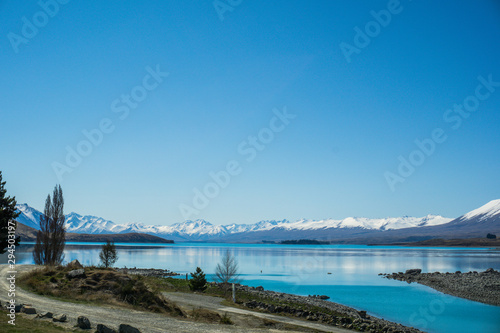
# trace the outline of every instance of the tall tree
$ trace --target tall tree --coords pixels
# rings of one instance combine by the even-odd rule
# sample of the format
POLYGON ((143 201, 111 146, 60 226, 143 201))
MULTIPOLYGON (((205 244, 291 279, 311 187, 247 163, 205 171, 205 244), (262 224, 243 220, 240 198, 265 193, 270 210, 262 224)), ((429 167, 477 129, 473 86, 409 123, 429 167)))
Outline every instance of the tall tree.
POLYGON ((40 229, 37 233, 36 243, 34 248, 33 255, 35 263, 39 265, 58 265, 64 260, 65 235, 66 231, 64 226, 65 218, 63 211, 64 203, 62 190, 60 184, 54 188, 52 199, 49 193, 46 200, 44 212, 40 219, 40 229))
POLYGON ((115 244, 108 239, 106 243, 107 244, 102 245, 102 249, 99 255, 99 257, 103 266, 107 268, 111 266, 117 261, 118 257, 116 250, 115 244))
MULTIPOLYGON (((16 212, 16 202, 15 197, 10 197, 6 195, 6 191, 5 186, 6 182, 2 180, 2 173, 0 170, 0 254, 4 254, 8 246, 9 230, 9 221, 11 228, 13 222, 15 228, 15 219, 19 216, 20 212, 16 212)), ((15 238, 15 245, 18 245, 20 240, 19 236, 15 238)))

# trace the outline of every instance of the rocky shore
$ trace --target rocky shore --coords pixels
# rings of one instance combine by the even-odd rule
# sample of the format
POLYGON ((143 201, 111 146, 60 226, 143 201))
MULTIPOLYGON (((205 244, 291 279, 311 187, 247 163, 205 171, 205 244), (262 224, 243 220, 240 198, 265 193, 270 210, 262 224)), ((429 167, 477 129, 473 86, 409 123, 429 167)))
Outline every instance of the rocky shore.
POLYGON ((162 277, 177 276, 181 274, 177 273, 167 270, 159 269, 155 269, 149 268, 151 269, 133 268, 128 268, 124 267, 126 268, 120 268, 116 269, 117 271, 125 274, 134 275, 139 275, 153 277, 162 277))
POLYGON ((463 273, 459 271, 452 273, 442 273, 438 272, 430 273, 422 273, 420 269, 409 269, 405 273, 401 272, 389 274, 380 273, 386 278, 402 281, 409 283, 416 282, 430 287, 444 293, 459 297, 492 305, 500 306, 500 272, 490 268, 482 272, 475 271, 463 273))
POLYGON ((349 329, 356 330, 363 332, 385 332, 392 333, 399 332, 412 333, 421 332, 420 330, 368 315, 365 311, 361 311, 339 304, 323 300, 313 296, 301 296, 271 291, 265 291, 263 287, 251 287, 237 284, 236 289, 255 296, 252 300, 244 302, 242 305, 248 308, 270 313, 277 314, 289 315, 303 318, 310 321, 315 321, 349 329))

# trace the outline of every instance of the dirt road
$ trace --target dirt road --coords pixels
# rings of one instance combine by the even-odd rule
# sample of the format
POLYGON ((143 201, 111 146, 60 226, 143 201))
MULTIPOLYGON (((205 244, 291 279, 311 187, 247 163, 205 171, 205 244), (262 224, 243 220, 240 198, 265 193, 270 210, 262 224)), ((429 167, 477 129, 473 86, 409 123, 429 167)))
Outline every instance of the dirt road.
MULTIPOLYGON (((178 319, 159 314, 109 306, 99 306, 73 303, 56 300, 38 295, 16 288, 16 301, 20 303, 31 304, 36 308, 37 312, 49 311, 55 314, 67 314, 68 322, 64 325, 70 329, 76 324, 77 316, 86 316, 90 321, 94 329, 98 323, 116 329, 121 324, 127 324, 136 327, 144 333, 150 333, 179 332, 183 333, 216 332, 278 332, 282 330, 274 329, 252 328, 248 326, 209 324, 201 323, 178 319)), ((205 308, 225 313, 256 318, 265 318, 269 320, 291 324, 300 324, 300 326, 327 332, 348 332, 336 328, 318 324, 298 321, 294 319, 248 311, 224 306, 214 297, 209 297, 205 299, 203 295, 181 294, 173 293, 166 296, 177 302, 182 306, 189 309, 198 308, 205 308)), ((8 299, 8 292, 7 271, 9 270, 7 265, 0 265, 0 300, 4 301, 8 299)), ((29 265, 16 265, 18 275, 33 269, 37 266, 29 265)))
POLYGON ((352 332, 352 331, 322 324, 300 320, 288 317, 280 316, 264 313, 226 306, 222 304, 223 299, 218 297, 214 297, 198 294, 175 292, 173 293, 163 293, 164 296, 178 305, 186 309, 201 308, 207 309, 218 312, 220 314, 228 313, 235 320, 239 319, 244 322, 245 318, 243 317, 256 317, 270 321, 309 329, 313 329, 322 332, 334 332, 339 333, 352 332))

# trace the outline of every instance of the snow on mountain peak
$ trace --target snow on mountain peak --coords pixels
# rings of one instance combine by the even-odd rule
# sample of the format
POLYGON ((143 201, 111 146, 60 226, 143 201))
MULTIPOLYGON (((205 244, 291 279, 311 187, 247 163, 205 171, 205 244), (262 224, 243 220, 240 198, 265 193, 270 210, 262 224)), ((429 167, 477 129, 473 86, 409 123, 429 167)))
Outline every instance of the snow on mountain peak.
POLYGON ((211 226, 213 225, 209 222, 205 220, 201 219, 196 219, 198 220, 187 220, 182 223, 188 225, 203 226, 211 226))
MULTIPOLYGON (((446 223, 452 220, 438 215, 429 215, 419 218, 406 216, 402 217, 373 219, 360 217, 349 217, 341 220, 331 219, 318 220, 302 219, 292 222, 288 220, 263 220, 253 224, 214 225, 204 219, 188 220, 170 225, 147 225, 140 223, 117 224, 99 217, 88 215, 81 215, 73 212, 66 215, 65 225, 67 232, 96 234, 138 232, 176 239, 184 241, 193 240, 208 240, 217 239, 232 234, 251 232, 270 231, 280 232, 284 230, 293 231, 324 230, 338 228, 346 229, 353 228, 372 230, 386 230, 437 225, 446 223)), ((16 206, 21 213, 18 221, 29 226, 39 229, 40 212, 26 204, 16 206)), ((500 200, 497 200, 498 205, 492 205, 500 209, 500 200)))
POLYGON ((436 225, 443 224, 451 221, 452 219, 443 217, 438 215, 429 215, 419 218, 406 216, 402 217, 374 218, 350 217, 340 220, 331 219, 321 220, 311 220, 303 219, 290 223, 287 229, 294 229, 303 230, 335 228, 358 228, 376 230, 386 230, 407 228, 412 227, 436 225))
POLYGON ((493 216, 500 214, 500 199, 496 199, 491 201, 484 205, 476 209, 471 211, 467 214, 463 215, 461 219, 470 219, 478 217, 480 221, 493 216))

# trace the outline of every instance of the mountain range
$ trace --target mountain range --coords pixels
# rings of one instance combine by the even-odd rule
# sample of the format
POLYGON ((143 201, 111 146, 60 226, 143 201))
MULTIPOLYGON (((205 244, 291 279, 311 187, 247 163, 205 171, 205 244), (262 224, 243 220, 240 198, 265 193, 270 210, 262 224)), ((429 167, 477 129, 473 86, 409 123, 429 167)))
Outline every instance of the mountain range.
MULTIPOLYGON (((186 221, 169 225, 148 225, 140 223, 118 224, 100 217, 73 213, 67 214, 65 224, 68 233, 99 235, 103 234, 143 233, 177 241, 247 242, 276 241, 295 239, 312 239, 327 240, 340 243, 382 243, 396 241, 416 241, 439 237, 452 238, 485 237, 487 232, 500 233, 500 199, 492 201, 481 207, 455 219, 443 217, 439 215, 429 215, 422 217, 395 217, 375 219, 355 217, 351 217, 340 220, 331 219, 319 220, 313 220, 303 219, 295 221, 281 220, 266 220, 251 224, 214 225, 204 220, 186 221)), ((26 204, 21 204, 16 206, 20 214, 16 221, 38 230, 42 213, 26 204)))
MULTIPOLYGON (((130 233, 108 234, 93 234, 71 233, 66 233, 65 238, 66 242, 105 242, 109 240, 116 243, 172 243, 174 242, 157 236, 140 233, 130 233)), ((16 230, 16 236, 20 236, 21 242, 36 242, 37 230, 18 222, 16 230)))

